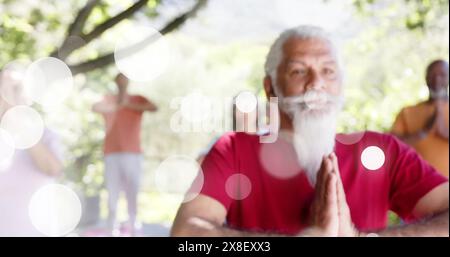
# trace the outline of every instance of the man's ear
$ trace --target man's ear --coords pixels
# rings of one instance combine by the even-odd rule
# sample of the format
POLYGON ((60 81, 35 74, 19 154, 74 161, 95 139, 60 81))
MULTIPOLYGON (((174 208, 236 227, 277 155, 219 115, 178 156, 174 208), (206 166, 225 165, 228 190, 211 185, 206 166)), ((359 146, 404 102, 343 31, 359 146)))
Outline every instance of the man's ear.
POLYGON ((267 99, 268 99, 269 101, 270 97, 275 97, 275 93, 274 93, 272 84, 272 80, 270 76, 266 75, 263 82, 264 86, 264 90, 266 94, 267 99))

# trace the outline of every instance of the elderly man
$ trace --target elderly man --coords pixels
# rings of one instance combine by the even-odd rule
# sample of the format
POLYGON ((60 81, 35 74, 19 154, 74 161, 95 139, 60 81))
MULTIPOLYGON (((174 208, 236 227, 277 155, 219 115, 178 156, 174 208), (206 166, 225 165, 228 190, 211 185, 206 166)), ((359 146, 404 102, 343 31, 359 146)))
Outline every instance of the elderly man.
POLYGON ((406 143, 410 145, 427 161, 442 174, 448 177, 449 173, 449 122, 448 118, 449 114, 448 89, 449 81, 449 71, 448 62, 441 60, 437 60, 429 64, 426 70, 426 82, 429 92, 429 99, 413 106, 409 106, 402 109, 396 119, 392 128, 392 132, 406 143))
POLYGON ((367 131, 356 141, 354 135, 349 135, 350 140, 335 140, 335 126, 337 114, 342 104, 342 74, 334 46, 329 36, 319 27, 301 26, 282 33, 271 48, 266 61, 264 87, 268 97, 278 97, 280 110, 280 133, 276 143, 260 143, 258 136, 244 133, 226 133, 213 147, 202 164, 204 183, 200 194, 193 200, 181 205, 171 232, 175 236, 258 236, 281 235, 304 236, 363 236, 371 232, 383 236, 448 236, 448 180, 419 157, 414 150, 391 136, 367 131), (398 228, 386 228, 388 210, 393 210, 409 224, 398 228), (370 154, 366 156, 365 151, 374 147, 381 150, 382 157, 370 154), (298 166, 293 165, 293 156, 298 166))

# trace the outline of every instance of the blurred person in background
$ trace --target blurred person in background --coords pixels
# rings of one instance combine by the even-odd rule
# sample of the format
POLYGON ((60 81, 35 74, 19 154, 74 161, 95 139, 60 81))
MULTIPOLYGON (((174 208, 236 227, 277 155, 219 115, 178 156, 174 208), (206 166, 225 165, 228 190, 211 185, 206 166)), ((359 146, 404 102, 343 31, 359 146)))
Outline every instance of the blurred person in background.
POLYGON ((426 70, 426 83, 429 93, 429 99, 413 106, 409 106, 402 109, 396 118, 391 131, 395 135, 405 142, 413 147, 419 154, 423 158, 442 174, 448 177, 449 173, 449 100, 448 96, 449 74, 449 69, 448 62, 441 60, 435 60, 429 64, 426 70))
POLYGON ((108 217, 107 224, 110 235, 116 236, 121 233, 116 221, 117 205, 122 186, 126 195, 128 211, 128 231, 131 236, 136 235, 137 223, 136 224, 137 208, 137 199, 139 188, 142 169, 142 159, 140 138, 142 115, 145 112, 153 112, 157 111, 157 106, 143 96, 139 95, 131 95, 127 93, 129 82, 128 78, 124 75, 120 73, 114 79, 118 89, 117 94, 106 94, 101 101, 93 105, 93 111, 102 115, 105 122, 104 156, 105 168, 105 182, 108 193, 108 217))
MULTIPOLYGON (((16 149, 13 156, 10 160, 0 159, 0 236, 42 236, 43 234, 36 230, 32 224, 28 213, 28 205, 33 194, 42 187, 53 182, 61 175, 63 170, 62 159, 63 150, 58 137, 55 132, 45 128, 43 135, 39 142, 27 149, 16 149)), ((29 104, 23 93, 23 88, 21 74, 13 70, 6 69, 0 72, 0 120, 8 110, 18 105, 29 104)), ((5 144, 5 130, 0 130, 0 143, 5 144)))

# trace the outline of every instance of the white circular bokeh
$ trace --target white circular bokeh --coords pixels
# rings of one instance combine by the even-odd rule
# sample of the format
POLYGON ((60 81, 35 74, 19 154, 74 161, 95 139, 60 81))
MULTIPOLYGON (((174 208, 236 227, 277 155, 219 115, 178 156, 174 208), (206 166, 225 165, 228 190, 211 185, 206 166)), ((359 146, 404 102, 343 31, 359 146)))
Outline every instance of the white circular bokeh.
POLYGON ((0 75, 0 95, 3 100, 10 105, 31 105, 32 101, 27 97, 24 86, 24 81, 28 63, 28 61, 24 60, 16 60, 9 63, 4 66, 0 75))
POLYGON ((171 54, 169 45, 163 35, 153 28, 148 26, 138 25, 134 25, 129 27, 123 35, 116 41, 114 56, 116 65, 119 71, 131 80, 139 82, 148 82, 160 76, 168 67, 171 59, 171 54))
POLYGON ((183 203, 193 200, 198 195, 202 188, 204 180, 203 173, 200 166, 197 161, 187 156, 181 155, 175 155, 169 157, 162 162, 155 171, 154 178, 155 185, 158 191, 162 193, 177 194, 184 195, 183 203))
POLYGON ((74 191, 64 185, 58 184, 50 184, 41 188, 34 193, 30 201, 28 208, 29 216, 34 227, 40 232, 48 236, 62 236, 66 235, 74 230, 78 224, 80 220, 82 212, 82 209, 80 200, 74 191))
POLYGON ((292 136, 289 132, 280 131, 280 132, 276 141, 272 143, 262 143, 259 154, 260 162, 264 169, 268 173, 272 176, 281 179, 288 179, 293 177, 299 174, 302 170, 298 161, 297 155, 295 149, 293 145, 289 140, 292 136))
POLYGON ((370 146, 366 148, 362 151, 361 157, 361 161, 364 167, 369 170, 376 170, 383 166, 383 165, 385 161, 385 155, 383 151, 383 150, 376 146, 370 146))
POLYGON ((209 118, 211 114, 212 103, 210 99, 206 96, 200 93, 194 92, 196 93, 191 93, 182 98, 180 108, 180 112, 182 117, 186 120, 193 123, 203 122, 209 118))
POLYGON ((51 57, 45 57, 33 62, 27 69, 24 80, 25 92, 33 101, 40 104, 45 107, 51 107, 62 103, 70 94, 74 84, 72 74, 68 66, 64 62, 59 59, 51 57))
POLYGON ((44 130, 44 123, 42 119, 40 114, 32 108, 27 106, 22 105, 18 105, 9 109, 3 116, 0 122, 0 127, 10 134, 13 140, 16 149, 26 149, 31 147, 38 143, 42 137, 44 130))
POLYGON ((13 138, 11 136, 8 132, 1 128, 0 129, 0 172, 4 170, 7 166, 8 167, 11 162, 14 155, 15 150, 13 138))
POLYGON ((250 180, 247 176, 243 174, 238 173, 230 176, 226 181, 225 186, 225 190, 228 196, 233 199, 236 200, 242 200, 246 198, 250 195, 252 189, 252 185, 250 180))
POLYGON ((236 108, 240 111, 244 113, 249 113, 255 111, 257 107, 257 100, 256 96, 252 93, 248 91, 246 91, 238 94, 235 101, 236 101, 236 108))

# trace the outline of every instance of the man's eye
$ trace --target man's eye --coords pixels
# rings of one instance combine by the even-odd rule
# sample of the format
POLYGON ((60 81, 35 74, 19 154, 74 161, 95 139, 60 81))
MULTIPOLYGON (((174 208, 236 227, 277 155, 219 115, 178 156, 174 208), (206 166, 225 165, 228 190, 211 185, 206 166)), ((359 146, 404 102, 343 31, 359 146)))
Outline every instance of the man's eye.
POLYGON ((324 74, 329 75, 330 74, 334 74, 334 70, 333 70, 329 68, 325 68, 324 70, 324 74))
POLYGON ((305 76, 307 73, 308 72, 304 69, 295 69, 291 71, 291 75, 294 76, 305 76))
POLYGON ((324 75, 328 77, 334 77, 336 73, 334 69, 329 68, 325 68, 324 70, 323 68, 323 75, 324 75))

